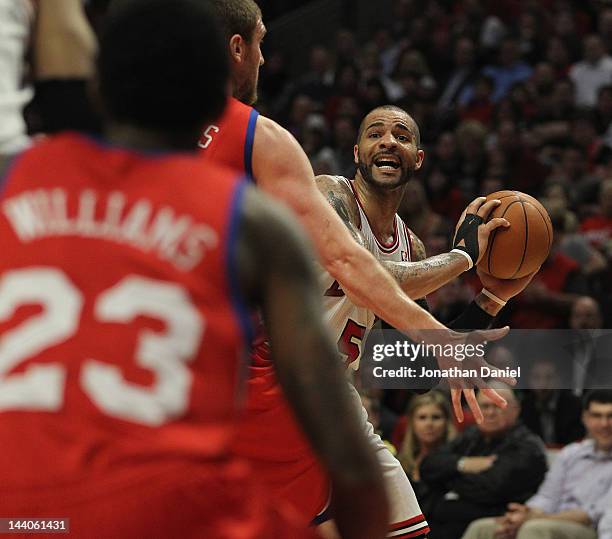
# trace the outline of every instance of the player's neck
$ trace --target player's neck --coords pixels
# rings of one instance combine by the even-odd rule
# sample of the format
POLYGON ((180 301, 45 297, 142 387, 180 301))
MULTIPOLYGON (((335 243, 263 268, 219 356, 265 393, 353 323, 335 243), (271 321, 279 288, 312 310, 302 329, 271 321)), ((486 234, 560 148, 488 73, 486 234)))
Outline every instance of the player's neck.
POLYGON ((105 130, 105 136, 110 143, 120 146, 141 151, 196 151, 197 133, 183 133, 176 131, 171 133, 142 128, 124 124, 120 124, 110 123, 105 130))
POLYGON ((370 223, 375 230, 374 231, 379 240, 384 242, 388 237, 393 236, 395 228, 394 227, 395 216, 397 212, 406 187, 405 185, 392 189, 381 189, 366 182, 358 170, 355 177, 354 185, 361 203, 370 223))

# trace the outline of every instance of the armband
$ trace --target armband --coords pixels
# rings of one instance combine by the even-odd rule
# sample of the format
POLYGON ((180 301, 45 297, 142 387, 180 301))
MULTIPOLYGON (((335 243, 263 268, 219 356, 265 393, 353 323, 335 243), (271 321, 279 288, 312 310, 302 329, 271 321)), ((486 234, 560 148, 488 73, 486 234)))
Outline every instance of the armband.
POLYGON ((483 218, 475 214, 467 214, 458 229, 453 240, 453 248, 451 252, 460 252, 470 259, 470 269, 479 258, 478 227, 484 222, 483 218), (462 242, 463 240, 463 245, 458 245, 462 242))

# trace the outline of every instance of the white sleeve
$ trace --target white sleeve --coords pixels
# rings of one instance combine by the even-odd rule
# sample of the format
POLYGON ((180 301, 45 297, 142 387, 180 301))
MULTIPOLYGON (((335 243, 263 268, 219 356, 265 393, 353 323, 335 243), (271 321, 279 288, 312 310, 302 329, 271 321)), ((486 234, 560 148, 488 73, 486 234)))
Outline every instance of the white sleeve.
POLYGON ((26 134, 26 128, 22 113, 23 108, 30 100, 33 94, 32 89, 22 87, 22 82, 24 71, 24 59, 29 41, 32 17, 29 0, 0 0, 0 74, 0 119, 0 154, 7 155, 17 153, 29 145, 29 140, 26 134))

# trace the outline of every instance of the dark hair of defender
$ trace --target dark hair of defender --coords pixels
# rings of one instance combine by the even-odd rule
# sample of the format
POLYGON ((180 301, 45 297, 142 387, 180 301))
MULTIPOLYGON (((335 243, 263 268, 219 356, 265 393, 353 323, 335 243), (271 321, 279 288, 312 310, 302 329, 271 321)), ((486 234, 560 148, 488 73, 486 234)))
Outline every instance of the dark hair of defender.
POLYGON ((253 36, 258 20, 262 19, 262 14, 258 5, 252 0, 208 0, 219 19, 221 25, 225 32, 227 39, 236 34, 240 35, 246 42, 250 42, 253 36))
POLYGON ((101 36, 97 66, 100 97, 105 114, 110 121, 158 131, 198 132, 202 126, 219 116, 225 104, 229 71, 226 44, 215 17, 205 2, 194 0, 114 0, 107 15, 101 36))

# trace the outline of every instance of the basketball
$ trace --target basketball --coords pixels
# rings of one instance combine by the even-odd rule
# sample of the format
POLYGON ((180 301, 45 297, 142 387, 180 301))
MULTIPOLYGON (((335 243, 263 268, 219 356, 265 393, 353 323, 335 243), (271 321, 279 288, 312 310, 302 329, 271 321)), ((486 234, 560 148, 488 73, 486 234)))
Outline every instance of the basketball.
POLYGON ((553 236, 553 229, 549 215, 541 203, 531 196, 518 191, 504 190, 487 195, 487 200, 500 199, 502 203, 491 212, 489 219, 500 217, 505 218, 511 225, 507 228, 501 227, 494 230, 491 234, 487 249, 478 265, 481 270, 497 278, 504 279, 515 279, 523 277, 537 270, 547 258, 552 244, 553 236))

